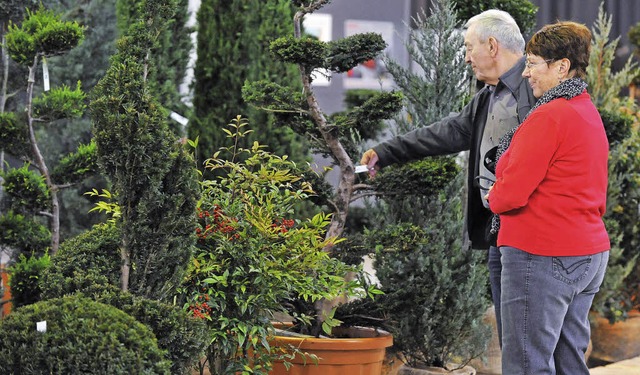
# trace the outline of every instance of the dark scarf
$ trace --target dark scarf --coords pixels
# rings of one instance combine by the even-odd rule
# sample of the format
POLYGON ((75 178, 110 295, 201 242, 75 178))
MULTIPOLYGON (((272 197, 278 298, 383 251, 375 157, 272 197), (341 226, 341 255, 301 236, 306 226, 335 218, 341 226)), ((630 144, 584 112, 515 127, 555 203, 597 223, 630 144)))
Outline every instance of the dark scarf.
MULTIPOLYGON (((581 94, 587 88, 587 83, 579 78, 572 78, 564 81, 549 90, 541 96, 524 118, 523 123, 529 116, 529 115, 539 107, 552 101, 559 98, 563 98, 569 100, 581 94)), ((510 145, 512 138, 514 134, 521 124, 519 124, 507 132, 504 136, 500 138, 495 158, 496 164, 499 159, 504 153, 510 145)), ((491 222, 491 233, 494 234, 498 233, 500 224, 499 215, 493 214, 491 222)))

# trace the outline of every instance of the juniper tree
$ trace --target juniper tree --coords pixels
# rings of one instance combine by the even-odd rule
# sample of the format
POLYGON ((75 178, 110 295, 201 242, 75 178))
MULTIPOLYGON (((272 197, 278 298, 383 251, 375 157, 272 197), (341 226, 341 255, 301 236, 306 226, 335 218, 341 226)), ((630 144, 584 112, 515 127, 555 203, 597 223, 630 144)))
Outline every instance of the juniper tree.
MULTIPOLYGON (((402 360, 414 367, 419 366, 445 367, 456 355, 462 364, 481 354, 488 340, 488 330, 482 326, 482 318, 488 305, 487 284, 487 271, 482 265, 485 258, 484 252, 464 250, 463 221, 464 171, 453 156, 433 157, 384 171, 376 176, 376 191, 381 192, 365 243, 368 247, 376 249, 374 267, 382 289, 386 293, 371 304, 364 305, 372 316, 389 317, 386 326, 394 335, 394 348, 401 353, 402 360)), ((387 57, 387 67, 406 99, 406 116, 398 119, 398 128, 403 132, 429 125, 461 109, 469 93, 468 76, 464 60, 464 41, 451 0, 432 0, 430 16, 423 13, 414 19, 414 26, 405 45, 413 64, 421 68, 416 73, 387 57)))
POLYGON ((109 179, 121 213, 119 224, 122 230, 121 247, 122 265, 121 288, 149 298, 161 300, 171 296, 180 279, 190 256, 194 242, 193 229, 195 225, 195 201, 197 197, 197 183, 192 160, 168 125, 168 113, 157 100, 157 85, 150 81, 154 68, 151 52, 163 30, 174 14, 176 2, 169 0, 147 0, 142 6, 140 16, 117 42, 118 51, 112 58, 111 65, 92 93, 90 105, 100 166, 109 179))
POLYGON ((600 111, 610 145, 609 172, 607 195, 607 209, 604 218, 611 241, 611 249, 607 272, 599 293, 595 297, 592 310, 602 314, 612 322, 625 319, 629 310, 637 307, 639 292, 637 288, 639 281, 637 248, 639 244, 640 216, 638 209, 640 203, 640 138, 637 126, 637 117, 631 116, 636 107, 632 100, 620 100, 620 92, 630 84, 638 73, 638 66, 630 57, 622 68, 615 73, 612 68, 619 37, 610 40, 612 17, 605 13, 601 3, 597 17, 592 27, 592 42, 586 80, 589 85, 588 89, 592 99, 600 111))
MULTIPOLYGON (((194 30, 187 26, 188 16, 188 0, 177 0, 176 5, 176 10, 171 18, 167 20, 167 24, 157 37, 157 42, 150 52, 150 57, 155 67, 149 78, 149 82, 153 82, 156 87, 157 98, 161 105, 169 111, 175 112, 183 116, 187 116, 190 110, 184 102, 185 99, 179 89, 185 78, 192 46, 190 34, 194 30)), ((117 18, 117 27, 121 35, 125 33, 131 24, 137 22, 138 18, 142 16, 144 1, 116 0, 117 18)), ((181 124, 172 120, 169 125, 174 132, 181 136, 186 135, 186 128, 181 124)))

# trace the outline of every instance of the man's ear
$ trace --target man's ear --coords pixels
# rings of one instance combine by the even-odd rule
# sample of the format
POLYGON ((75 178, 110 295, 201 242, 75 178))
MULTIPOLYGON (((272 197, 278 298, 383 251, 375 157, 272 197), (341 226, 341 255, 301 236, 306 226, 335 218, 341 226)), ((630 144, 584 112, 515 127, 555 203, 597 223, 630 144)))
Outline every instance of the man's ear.
POLYGON ((497 53, 498 49, 498 44, 497 40, 493 37, 489 37, 488 42, 490 55, 494 58, 497 53))

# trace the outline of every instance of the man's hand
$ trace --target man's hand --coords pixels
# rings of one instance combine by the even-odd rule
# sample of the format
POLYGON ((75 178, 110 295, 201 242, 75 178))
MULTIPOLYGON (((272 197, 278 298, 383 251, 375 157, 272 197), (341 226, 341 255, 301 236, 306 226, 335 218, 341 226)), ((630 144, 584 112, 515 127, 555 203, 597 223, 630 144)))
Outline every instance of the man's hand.
POLYGON ((363 154, 361 158, 360 163, 367 166, 369 171, 369 175, 372 179, 376 174, 380 168, 376 165, 379 160, 378 156, 373 149, 369 149, 363 154))

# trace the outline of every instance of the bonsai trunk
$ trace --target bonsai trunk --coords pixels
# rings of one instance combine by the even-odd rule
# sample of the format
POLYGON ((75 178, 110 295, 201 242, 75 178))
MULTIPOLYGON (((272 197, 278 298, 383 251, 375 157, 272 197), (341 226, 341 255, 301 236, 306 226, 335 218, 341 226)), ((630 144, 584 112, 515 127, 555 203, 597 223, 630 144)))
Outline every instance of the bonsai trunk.
MULTIPOLYGON (((355 178, 355 170, 354 165, 344 147, 340 141, 337 133, 333 127, 327 123, 325 116, 322 112, 311 87, 311 81, 309 73, 304 66, 299 65, 299 68, 304 91, 309 109, 309 113, 322 136, 329 150, 334 161, 338 166, 340 170, 338 184, 333 198, 330 202, 332 206, 333 213, 331 218, 331 222, 326 234, 326 238, 334 238, 338 237, 343 233, 348 213, 349 205, 354 190, 355 178)), ((296 13, 294 17, 294 36, 301 39, 301 25, 304 15, 323 6, 329 0, 318 0, 307 7, 303 10, 296 13)), ((324 249, 328 252, 331 252, 331 244, 324 249)))
POLYGON ((43 215, 50 217, 52 239, 51 246, 51 256, 55 255, 59 247, 60 229, 60 224, 59 220, 60 212, 58 193, 59 187, 53 183, 44 158, 38 146, 34 128, 34 122, 32 105, 33 99, 33 90, 35 82, 35 73, 40 55, 36 54, 33 65, 29 68, 29 72, 27 90, 27 101, 26 108, 30 142, 36 165, 40 172, 44 178, 51 195, 51 213, 43 213, 43 215))

